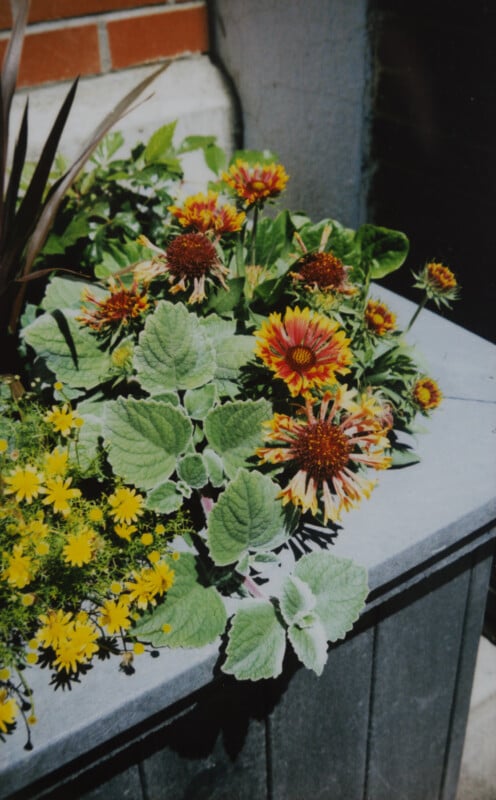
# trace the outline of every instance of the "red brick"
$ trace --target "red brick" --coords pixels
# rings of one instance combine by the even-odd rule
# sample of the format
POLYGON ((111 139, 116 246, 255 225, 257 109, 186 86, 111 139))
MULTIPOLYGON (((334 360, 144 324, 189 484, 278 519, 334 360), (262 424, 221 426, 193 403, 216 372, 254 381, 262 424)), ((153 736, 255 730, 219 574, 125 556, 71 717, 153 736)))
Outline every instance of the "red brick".
MULTIPOLYGON (((18 85, 25 86, 34 85, 47 82, 71 79, 79 75, 88 75, 100 72, 100 61, 97 29, 95 25, 84 25, 26 35, 20 66, 18 85)), ((0 44, 0 55, 2 59, 8 42, 4 39, 0 44)))
POLYGON ((183 9, 171 7, 163 12, 108 21, 107 26, 111 56, 112 67, 117 69, 174 56, 187 52, 204 52, 208 50, 208 31, 206 6, 198 6, 193 8, 183 9))
MULTIPOLYGON (((165 0, 31 0, 29 22, 36 22, 77 17, 89 14, 96 14, 111 11, 132 9, 144 6, 163 5, 165 0)), ((0 29, 9 29, 12 24, 9 0, 0 0, 0 29)))

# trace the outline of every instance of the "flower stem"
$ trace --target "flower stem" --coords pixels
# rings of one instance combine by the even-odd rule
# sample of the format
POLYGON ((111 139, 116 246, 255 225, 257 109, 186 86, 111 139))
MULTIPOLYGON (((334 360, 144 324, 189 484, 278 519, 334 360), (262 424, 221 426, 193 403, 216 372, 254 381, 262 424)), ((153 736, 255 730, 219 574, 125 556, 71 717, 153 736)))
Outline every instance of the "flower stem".
POLYGON ((253 597, 263 599, 267 599, 266 595, 262 592, 258 586, 252 578, 248 576, 246 576, 243 581, 245 587, 253 597))
POLYGON ((426 294, 419 304, 416 310, 405 329, 404 333, 407 333, 412 327, 415 321, 426 304, 428 299, 426 294))
POLYGON ((249 263, 253 265, 255 258, 255 253, 256 237, 258 222, 258 208, 255 204, 253 211, 253 221, 251 233, 250 251, 249 258, 249 263))

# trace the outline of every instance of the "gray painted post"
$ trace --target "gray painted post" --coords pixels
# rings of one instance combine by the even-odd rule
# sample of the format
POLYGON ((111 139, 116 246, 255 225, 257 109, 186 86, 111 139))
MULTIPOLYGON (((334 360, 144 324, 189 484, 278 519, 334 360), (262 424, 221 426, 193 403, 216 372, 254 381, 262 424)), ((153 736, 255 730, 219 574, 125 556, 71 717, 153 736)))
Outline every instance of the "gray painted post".
POLYGON ((303 210, 314 219, 333 217, 353 228, 363 221, 364 181, 362 170, 369 92, 369 58, 367 28, 367 0, 249 0, 214 0, 211 6, 214 57, 218 60, 232 82, 239 100, 243 147, 272 150, 277 153, 291 177, 285 195, 285 206, 303 210))

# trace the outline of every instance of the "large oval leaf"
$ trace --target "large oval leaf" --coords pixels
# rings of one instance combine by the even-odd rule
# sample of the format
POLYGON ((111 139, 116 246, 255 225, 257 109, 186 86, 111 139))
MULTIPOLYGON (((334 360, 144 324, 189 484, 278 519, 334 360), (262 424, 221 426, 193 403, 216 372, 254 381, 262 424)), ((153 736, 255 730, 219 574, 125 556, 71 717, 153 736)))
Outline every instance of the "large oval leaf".
POLYGON ((84 390, 93 388, 109 378, 111 362, 109 353, 99 349, 97 337, 87 328, 81 327, 75 318, 78 314, 76 310, 65 309, 63 313, 60 309, 44 314, 36 319, 21 332, 26 342, 45 360, 48 367, 63 384, 72 388, 84 390))
POLYGON ((154 646, 185 647, 201 647, 215 640, 225 629, 227 617, 223 601, 214 587, 205 587, 199 583, 196 567, 196 559, 192 554, 183 553, 174 565, 175 577, 174 584, 168 592, 165 601, 139 621, 132 632, 154 646))
POLYGON ((366 569, 350 560, 337 557, 329 553, 315 552, 303 556, 295 567, 294 574, 309 585, 317 601, 314 609, 322 623, 328 640, 333 641, 343 638, 352 627, 363 608, 368 591, 366 569))
POLYGON ((257 680, 277 677, 281 673, 286 644, 286 632, 279 620, 272 604, 267 601, 257 601, 238 610, 232 621, 227 648, 227 658, 221 669, 226 673, 234 675, 238 680, 257 680))
POLYGON ((256 448, 262 444, 262 434, 261 423, 271 417, 272 413, 271 405, 267 400, 261 399, 256 401, 232 401, 216 407, 208 414, 205 420, 205 431, 210 446, 222 457, 226 474, 233 478, 238 468, 246 466, 246 460, 254 455, 256 448))
POLYGON ((240 470, 235 478, 221 495, 209 515, 207 537, 210 554, 215 563, 221 566, 234 563, 248 550, 275 544, 285 537, 284 514, 281 503, 276 500, 280 488, 269 477, 260 473, 240 470))
POLYGON ((104 437, 109 449, 108 458, 116 474, 143 490, 149 490, 166 481, 175 469, 178 457, 185 451, 191 439, 193 427, 191 422, 182 411, 168 403, 149 399, 120 399, 107 405, 105 414, 104 437))
POLYGON ((201 325, 197 316, 187 311, 185 305, 161 301, 154 312, 147 318, 144 329, 140 335, 134 359, 138 379, 142 387, 153 395, 168 390, 179 390, 191 389, 202 386, 212 380, 216 369, 215 351, 209 336, 201 325))

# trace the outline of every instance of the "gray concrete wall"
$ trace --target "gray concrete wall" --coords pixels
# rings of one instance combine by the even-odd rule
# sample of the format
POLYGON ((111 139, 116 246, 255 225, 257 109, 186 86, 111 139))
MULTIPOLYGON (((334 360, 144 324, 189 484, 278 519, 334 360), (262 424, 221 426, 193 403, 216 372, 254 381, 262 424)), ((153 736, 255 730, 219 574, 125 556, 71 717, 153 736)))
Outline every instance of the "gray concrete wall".
POLYGON ((219 0, 213 0, 210 10, 213 54, 230 77, 239 99, 242 142, 248 148, 275 150, 291 177, 284 201, 285 205, 304 210, 315 219, 331 216, 353 227, 363 221, 364 189, 363 153, 368 149, 364 140, 367 128, 370 68, 367 29, 367 0, 219 0))

